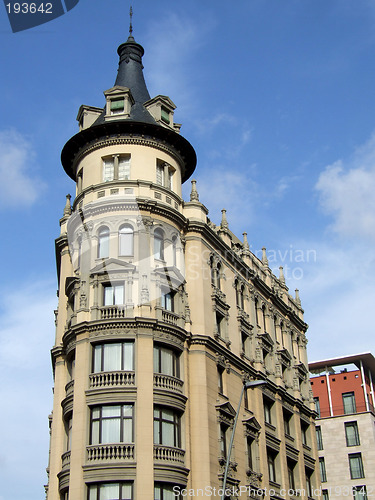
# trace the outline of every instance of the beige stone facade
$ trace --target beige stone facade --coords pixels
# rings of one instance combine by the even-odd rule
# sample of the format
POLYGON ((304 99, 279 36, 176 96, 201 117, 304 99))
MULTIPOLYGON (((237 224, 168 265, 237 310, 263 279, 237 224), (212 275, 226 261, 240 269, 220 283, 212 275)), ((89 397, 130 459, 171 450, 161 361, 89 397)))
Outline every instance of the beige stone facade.
POLYGON ((180 125, 173 123, 174 103, 166 96, 140 101, 144 82, 128 83, 126 77, 132 70, 139 80, 142 48, 131 38, 119 48, 120 68, 115 87, 105 92, 106 109, 82 106, 78 115, 81 131, 66 144, 62 155, 63 165, 78 187, 71 207, 69 197, 60 223, 61 233, 56 242, 59 293, 55 344, 53 348, 54 391, 47 499, 81 500, 166 500, 189 497, 220 497, 226 458, 231 450, 226 498, 318 498, 320 485, 314 423, 314 410, 307 368, 305 324, 299 296, 291 297, 282 274, 277 279, 269 268, 265 250, 261 261, 249 251, 247 239, 240 240, 229 230, 225 210, 219 227, 207 219, 208 209, 200 202, 195 180, 188 203, 181 198, 181 184, 192 174, 196 162, 193 147, 179 135, 180 125), (267 385, 248 389, 242 401, 232 451, 228 444, 245 381, 266 379, 267 385))

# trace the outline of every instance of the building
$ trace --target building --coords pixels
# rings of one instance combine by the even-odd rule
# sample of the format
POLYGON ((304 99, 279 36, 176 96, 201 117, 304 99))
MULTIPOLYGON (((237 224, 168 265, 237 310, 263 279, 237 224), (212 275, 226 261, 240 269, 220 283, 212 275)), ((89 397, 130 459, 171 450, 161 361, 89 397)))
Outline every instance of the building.
MULTIPOLYGON (((56 317, 56 338, 52 353, 54 389, 47 500, 105 500, 112 499, 165 500, 187 496, 221 496, 226 458, 230 456, 227 486, 245 498, 317 498, 315 493, 320 485, 314 425, 315 414, 307 368, 305 324, 299 296, 291 297, 281 270, 278 278, 269 269, 265 248, 261 260, 250 252, 245 232, 241 241, 230 230, 224 209, 219 227, 207 219, 208 210, 200 201, 194 179, 188 203, 181 198, 181 184, 189 179, 197 164, 193 146, 179 134, 181 125, 174 122, 175 104, 163 94, 150 99, 143 74, 142 58, 144 51, 131 35, 118 49, 120 60, 115 86, 104 92, 105 108, 82 105, 78 113, 79 131, 62 149, 62 165, 77 187, 73 205, 68 195, 56 243, 59 301, 56 317), (231 433, 245 381, 267 379, 267 386, 248 389, 242 402, 233 447, 229 450, 231 433)), ((226 498, 234 498, 229 489, 226 498)))
POLYGON ((316 421, 316 429, 319 454, 319 461, 324 498, 359 498, 364 499, 371 498, 375 491, 375 417, 374 404, 375 358, 371 353, 364 353, 319 361, 308 364, 311 374, 319 374, 310 378, 318 417, 316 421))

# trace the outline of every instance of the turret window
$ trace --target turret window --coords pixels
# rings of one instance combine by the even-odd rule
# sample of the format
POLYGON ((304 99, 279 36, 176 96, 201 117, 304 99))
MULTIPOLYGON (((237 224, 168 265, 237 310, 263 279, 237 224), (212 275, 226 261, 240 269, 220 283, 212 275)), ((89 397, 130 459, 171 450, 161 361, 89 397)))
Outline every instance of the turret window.
POLYGON ((156 183, 165 187, 172 190, 173 188, 173 181, 174 169, 167 163, 159 160, 157 161, 156 172, 156 183))
POLYGON ((98 239, 98 258, 105 258, 109 257, 109 238, 110 234, 109 229, 108 227, 103 227, 99 230, 98 239))
POLYGON ((130 177, 130 155, 114 155, 110 157, 103 158, 103 182, 108 182, 116 180, 128 180, 130 177))
POLYGON ((129 225, 124 225, 120 227, 119 234, 119 256, 132 256, 134 252, 134 247, 133 228, 129 225))
POLYGON ((166 123, 169 124, 170 124, 170 114, 168 110, 166 108, 162 107, 161 108, 161 120, 166 123))
POLYGON ((157 228, 154 232, 154 255, 155 259, 162 260, 164 260, 164 234, 162 230, 157 228))

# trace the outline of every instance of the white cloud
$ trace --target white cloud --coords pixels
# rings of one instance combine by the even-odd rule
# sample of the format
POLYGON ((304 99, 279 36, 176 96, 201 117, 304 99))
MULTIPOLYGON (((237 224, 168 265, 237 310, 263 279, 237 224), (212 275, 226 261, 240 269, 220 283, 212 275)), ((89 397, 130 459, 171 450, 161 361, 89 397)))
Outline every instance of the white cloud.
POLYGON ((53 310, 56 306, 55 286, 51 281, 28 284, 17 283, 12 292, 9 287, 0 289, 2 309, 0 315, 0 373, 1 381, 0 396, 3 403, 0 415, 0 426, 3 430, 0 454, 2 494, 6 499, 23 500, 27 490, 29 498, 43 498, 43 485, 48 480, 45 471, 48 461, 48 415, 52 408, 52 374, 49 351, 54 341, 54 331, 53 310), (19 470, 24 471, 20 477, 19 470))
POLYGON ((35 154, 29 141, 20 134, 14 130, 6 130, 0 132, 0 208, 21 207, 29 206, 35 202, 42 188, 44 187, 44 183, 37 179, 33 173, 34 161, 35 154))
POLYGON ((326 168, 321 174, 315 188, 319 191, 321 206, 326 213, 332 215, 334 220, 332 224, 331 229, 341 236, 358 237, 375 240, 375 133, 367 143, 356 150, 352 158, 346 162, 339 160, 326 168))

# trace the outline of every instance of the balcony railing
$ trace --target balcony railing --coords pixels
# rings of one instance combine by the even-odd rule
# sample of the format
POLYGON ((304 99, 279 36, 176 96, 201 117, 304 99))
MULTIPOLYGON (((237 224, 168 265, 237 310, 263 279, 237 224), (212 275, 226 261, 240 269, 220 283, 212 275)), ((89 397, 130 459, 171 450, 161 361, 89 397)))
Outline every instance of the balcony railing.
POLYGON ((178 378, 168 375, 158 373, 154 373, 154 387, 168 390, 180 393, 183 393, 183 381, 178 378))
POLYGON ((134 460, 134 444, 124 444, 107 444, 91 445, 87 447, 87 460, 91 462, 92 461, 130 461, 134 460))
POLYGON ((70 467, 70 461, 71 453, 69 450, 62 455, 62 470, 69 469, 70 467))
POLYGON ((161 461, 165 461, 177 463, 184 464, 185 451, 179 448, 172 447, 160 445, 154 445, 154 460, 161 461))
POLYGON ((89 375, 89 389, 104 388, 112 387, 129 386, 135 386, 135 371, 113 371, 111 372, 102 372, 94 373, 89 375))
POLYGON ((179 317, 179 315, 173 312, 163 309, 162 312, 162 320, 167 323, 174 324, 172 325, 177 325, 179 317))
POLYGON ((105 306, 100 308, 101 315, 101 319, 117 319, 124 318, 125 316, 125 308, 126 307, 117 305, 115 306, 105 306))
POLYGON ((73 393, 74 391, 74 380, 71 380, 66 384, 65 389, 66 393, 66 397, 73 393))

